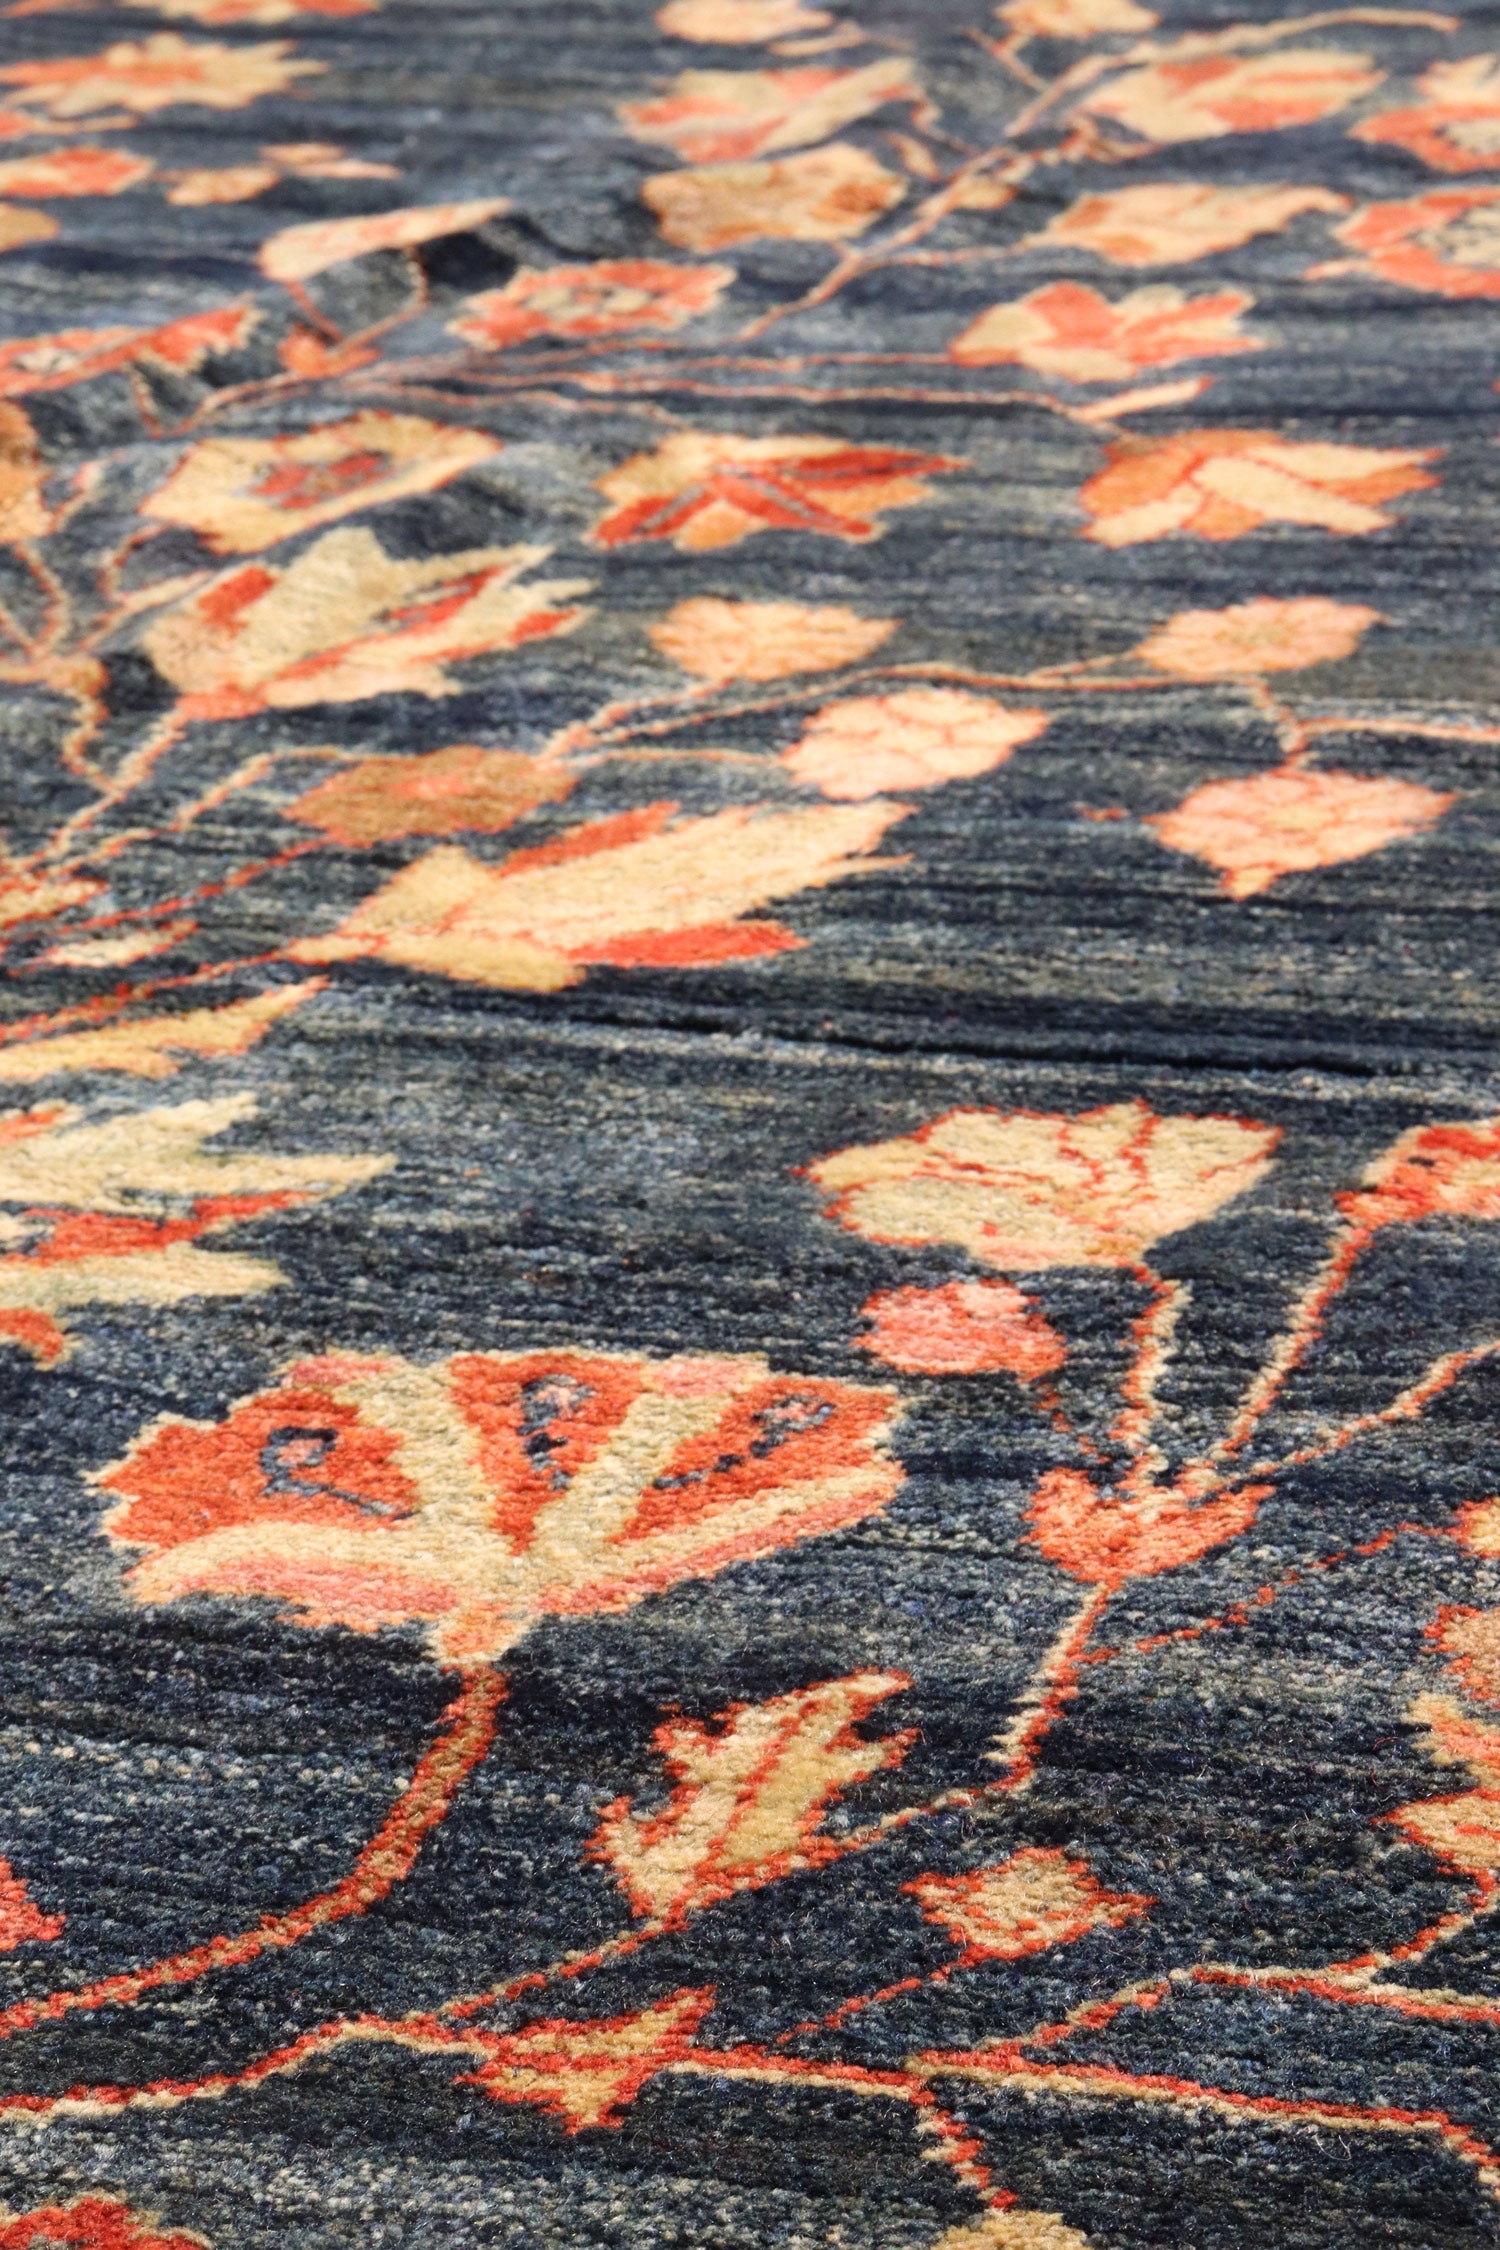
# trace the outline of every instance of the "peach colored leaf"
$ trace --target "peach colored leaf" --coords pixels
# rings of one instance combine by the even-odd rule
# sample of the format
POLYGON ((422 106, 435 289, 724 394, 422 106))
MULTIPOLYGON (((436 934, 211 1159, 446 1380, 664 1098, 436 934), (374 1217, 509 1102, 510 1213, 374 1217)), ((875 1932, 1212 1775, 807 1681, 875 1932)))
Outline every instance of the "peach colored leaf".
POLYGON ((897 618, 864 618, 847 607, 811 605, 793 601, 755 602, 693 596, 679 603, 648 631, 654 645, 691 675, 720 684, 735 680, 760 681, 840 668, 866 657, 899 628, 897 618))
POLYGON ((482 2068, 456 2081, 479 2086, 491 2099, 510 2104, 533 2104, 563 2119, 567 2133, 619 2124, 621 2111, 653 2076, 691 2050, 695 2029, 714 2004, 713 1989, 681 1990, 639 2012, 605 2020, 547 2019, 498 2038, 482 2068))
POLYGON ((97 1029, 42 1036, 0 1047, 0 1084, 25 1084, 57 1074, 109 1070, 155 1079, 175 1075, 187 1055, 233 1056, 246 1053, 279 1021, 324 989, 326 979, 314 978, 219 1008, 206 1008, 113 1024, 97 1029))
POLYGON ((901 1887, 920 1902, 925 1918, 944 1927, 961 1952, 964 1965, 987 1959, 1013 1960, 1076 1941, 1099 1929, 1115 1930, 1146 1913, 1154 1900, 1142 1894, 1114 1893, 1099 1885, 1085 1863, 1056 1849, 1026 1848, 993 1865, 963 1876, 924 1876, 901 1887))
POLYGON ((908 1287, 872 1295, 860 1310, 872 1323, 871 1331, 854 1342, 887 1364, 907 1373, 958 1374, 1005 1371, 1028 1383, 1059 1370, 1067 1357, 1063 1339, 1021 1291, 1004 1281, 956 1281, 934 1288, 908 1287))
POLYGON ((674 1924, 720 1899, 825 1862, 839 1846, 818 1832, 823 1809, 834 1794, 901 1760, 914 1735, 908 1732, 869 1743, 851 1731, 879 1702, 912 1684, 903 1673, 864 1672, 804 1689, 758 1705, 734 1704, 708 1724, 674 1719, 658 1728, 653 1740, 678 1786, 663 1812, 637 1813, 626 1797, 607 1808, 589 1850, 615 1870, 636 1911, 657 1923, 674 1924))
POLYGON ((845 701, 825 707, 814 716, 801 740, 782 755, 791 777, 837 800, 871 799, 885 792, 925 788, 990 771, 1007 761, 1016 748, 1037 738, 1050 724, 1047 713, 1030 709, 1014 710, 984 697, 950 689, 920 688, 845 701))
POLYGON ((1430 829, 1454 803, 1456 794, 1389 777, 1363 777, 1342 772, 1276 769, 1246 778, 1206 783, 1171 811, 1150 817, 1145 823, 1165 846, 1201 859, 1221 872, 1221 888, 1233 899, 1256 895, 1285 875, 1338 865, 1367 855, 1430 829))

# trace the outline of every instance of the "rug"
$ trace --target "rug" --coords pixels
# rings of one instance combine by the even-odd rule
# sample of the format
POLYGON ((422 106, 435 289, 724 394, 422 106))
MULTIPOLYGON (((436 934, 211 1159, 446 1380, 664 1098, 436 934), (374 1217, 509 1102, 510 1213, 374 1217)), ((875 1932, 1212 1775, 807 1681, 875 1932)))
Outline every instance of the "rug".
POLYGON ((1500 25, 1493 10, 1161 0, 573 0, 16 0, 0 12, 0 940, 0 2250, 1367 2250, 1466 2250, 1500 2240, 1500 1108, 1495 1069, 1500 25))

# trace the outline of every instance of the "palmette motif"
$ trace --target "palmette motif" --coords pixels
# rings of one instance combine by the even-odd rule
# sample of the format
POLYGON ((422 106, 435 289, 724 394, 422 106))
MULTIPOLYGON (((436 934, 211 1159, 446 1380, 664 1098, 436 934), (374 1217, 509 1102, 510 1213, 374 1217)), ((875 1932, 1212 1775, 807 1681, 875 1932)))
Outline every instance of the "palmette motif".
MULTIPOLYGON (((1377 389, 1354 407, 1302 321, 1358 301, 1468 321, 1500 294, 1497 63, 1448 17, 1383 7, 1201 27, 1121 0, 1011 0, 967 26, 962 55, 795 0, 674 0, 628 17, 658 60, 590 113, 612 211, 549 231, 523 164, 427 169, 410 142, 319 141, 318 86, 376 0, 130 0, 120 33, 48 37, 1 73, 0 251, 72 259, 89 211, 149 211, 225 250, 207 303, 116 301, 0 345, 0 677, 51 764, 0 846, 10 1112, 0 1119, 0 1365, 25 1401, 99 1383, 72 1480, 104 1536, 69 1533, 115 1629, 399 1681, 440 1682, 429 1740, 340 1844, 130 1938, 21 1823, 0 1828, 0 1927, 17 2072, 0 2123, 156 2130, 199 2101, 248 2120, 272 2080, 292 2115, 369 2049, 521 2147, 636 2148, 708 2099, 821 2136, 843 2102, 905 2179, 943 2185, 893 2250, 1089 2250, 1126 2222, 1032 2163, 1020 2115, 1118 2116, 1431 2153, 1486 2215, 1500 2191, 1500 2123, 1414 2046, 1381 2078, 1206 2045, 1192 2008, 1288 2006, 1455 2041, 1500 2021, 1463 1957, 1500 1901, 1500 1463, 1432 1468, 1500 1348, 1463 1293, 1500 1220, 1500 1132, 1477 1082, 1312 1157, 1268 1071, 1211 1091, 1130 1062, 993 1073, 989 1019, 946 1077, 827 1079, 909 944, 923 1013, 1007 978, 955 937, 1011 838, 1041 820, 1043 881, 1007 894, 1021 926, 1041 893, 1145 883, 1129 943, 1172 991, 1197 918, 1279 992, 1306 928, 1374 922, 1377 967, 1417 943, 1370 905, 1450 865, 1500 729, 1431 650, 1429 571, 1482 484, 1457 409, 1433 442, 1377 389), (1389 1560, 1420 1554, 1399 1594, 1416 1653, 1350 1756, 1340 1897, 1228 1934, 1201 1798, 1234 1796, 1235 1648, 1307 1583, 1389 1560), (607 1020, 620 1074, 669 1031, 745 1031, 744 1077, 711 1115, 676 1049, 652 1100, 492 1154, 492 1068, 454 1088, 453 1025, 590 1041, 607 1020), (1071 1781, 1103 1711, 1142 1733, 1174 1664, 1210 1715, 1167 1829, 1188 1876, 1071 1781), (489 1908, 478 1808, 523 1782, 539 1688, 566 1668, 568 1785, 525 1814, 526 1880, 489 1908), (116 2025, 122 2008, 173 2058, 157 2076, 31 2065, 26 2034, 116 2025), (463 1182, 508 1183, 502 1249, 569 1227, 596 1287, 580 1304, 566 1257, 521 1275, 465 1231, 463 1182), (591 1229, 661 1195, 689 1244, 668 1275, 633 1233, 605 1269, 591 1229), (375 1969, 460 1884, 452 1972, 375 1969), (263 2011, 216 2046, 185 1996, 231 1975, 263 2011), (365 1259, 446 1198, 444 1225, 371 1301, 365 1259), (1322 1532, 1318 1477, 1348 1458, 1371 1489, 1354 1531, 1322 1532), (310 1130, 332 1052, 356 1023, 353 1112, 310 1130), (726 1192, 756 1201, 744 1242, 704 1216, 726 1192), (266 106, 230 146, 180 125, 266 106), (188 1071, 183 1096, 144 1106, 131 1082, 188 1071), (1390 1365, 1367 1342, 1377 1293, 1389 1291, 1390 1365), (797 1257, 749 1272, 761 1236, 797 1257)), ((154 2156, 98 2191, 9 2190, 0 2244, 163 2250, 234 2242, 154 2156)), ((1014 981, 1066 973, 1039 922, 1014 981)))

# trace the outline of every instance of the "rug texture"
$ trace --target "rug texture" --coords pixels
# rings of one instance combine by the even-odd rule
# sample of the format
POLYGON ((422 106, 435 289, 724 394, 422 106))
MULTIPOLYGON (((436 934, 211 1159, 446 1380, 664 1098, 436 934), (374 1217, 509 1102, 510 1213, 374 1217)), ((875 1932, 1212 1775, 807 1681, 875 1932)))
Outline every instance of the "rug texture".
POLYGON ((1500 1103, 1495 1074, 1500 18, 1368 3, 1282 16, 1255 0, 412 0, 21 0, 0 10, 0 1402, 0 2250, 1470 2250, 1500 2240, 1500 1103))

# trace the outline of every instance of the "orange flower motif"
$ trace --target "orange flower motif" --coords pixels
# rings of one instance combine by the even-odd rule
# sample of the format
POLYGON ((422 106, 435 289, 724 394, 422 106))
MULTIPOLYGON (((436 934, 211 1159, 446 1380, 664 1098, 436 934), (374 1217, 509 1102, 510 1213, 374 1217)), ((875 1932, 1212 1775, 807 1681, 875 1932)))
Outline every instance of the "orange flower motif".
POLYGON ((961 1966, 989 1959, 1014 1960, 1082 1939, 1096 1930, 1115 1930, 1146 1913, 1153 1901, 1142 1894, 1113 1894, 1098 1883, 1085 1863, 1055 1849, 1025 1848, 995 1865, 959 1877, 924 1876, 901 1887, 920 1902, 925 1919, 943 1926, 962 1951, 961 1966))
POLYGON ((686 267, 641 258, 543 269, 521 268, 504 288, 467 299, 461 317, 448 323, 449 332, 482 349, 503 349, 541 335, 594 338, 648 328, 675 329, 709 311, 736 278, 734 269, 722 266, 686 267))
POLYGON ((1144 32, 1156 27, 1159 16, 1131 0, 1008 0, 994 12, 1016 34, 1024 38, 1041 37, 1086 41, 1102 35, 1144 32))
POLYGON ((179 372, 192 372, 209 356, 235 349, 252 331, 259 315, 248 307, 232 306, 210 313, 191 316, 156 330, 137 330, 124 327, 67 331, 0 344, 0 398, 63 387, 115 369, 139 358, 179 372))
POLYGON ((188 717, 238 717, 266 707, 290 709, 402 691, 436 697, 458 691, 444 666, 572 629, 583 616, 567 599, 588 589, 579 581, 520 582, 522 573, 544 560, 550 550, 531 546, 483 549, 396 562, 368 531, 348 529, 328 533, 281 569, 252 564, 217 578, 156 621, 142 638, 155 667, 189 700, 188 717))
POLYGON ((1058 1371, 1067 1357, 1063 1339, 1022 1292, 1005 1281, 952 1282, 935 1288, 907 1287, 871 1296, 860 1310, 873 1324, 870 1332, 854 1341, 888 1365, 910 1374, 968 1374, 1005 1371, 1028 1383, 1058 1371))
POLYGON ((296 800, 286 812, 349 847, 360 848, 410 835, 450 835, 462 831, 501 832, 537 805, 565 798, 573 785, 573 775, 525 754, 461 744, 411 757, 377 756, 352 765, 296 800))
POLYGON ((1191 359, 1263 349, 1263 340, 1241 334, 1237 321, 1255 302, 1249 294, 1234 290, 1190 300, 1175 286, 1160 284, 1137 290, 1113 305, 1095 291, 1075 282, 1058 282, 1033 291, 1018 300, 990 308, 948 346, 948 356, 964 367, 1012 363, 1078 383, 1127 381, 1144 368, 1172 365, 1191 359))
POLYGON ((110 2197, 86 2196, 67 2204, 48 2203, 19 2214, 0 2213, 0 2250, 42 2250, 45 2244, 73 2245, 73 2250, 205 2250, 201 2237, 175 2231, 167 2232, 110 2197))
POLYGON ((668 95, 653 102, 622 104, 617 114, 636 138, 667 146, 684 162, 713 164, 752 158, 822 140, 889 103, 920 99, 921 89, 905 56, 890 56, 853 71, 814 65, 779 71, 738 72, 693 70, 680 73, 668 95))
POLYGON ((800 741, 782 755, 792 778, 838 800, 873 798, 883 792, 928 787, 985 773, 1006 762, 1016 748, 1040 735, 1049 724, 1048 714, 1034 710, 1011 710, 985 697, 947 689, 915 689, 839 702, 817 712, 800 741))
POLYGON ((915 1736, 906 1731, 869 1741, 852 1732, 882 1700, 912 1685, 907 1673, 868 1671, 814 1685, 760 1704, 733 1704, 707 1726, 690 1719, 668 1720, 652 1738, 676 1786, 660 1812, 637 1812, 627 1796, 606 1807, 587 1851, 614 1870, 637 1912, 659 1926, 680 1927, 691 1915, 730 1896, 826 1863, 838 1855, 839 1842, 821 1831, 821 1818, 832 1796, 901 1761, 915 1736))
POLYGON ((1237 538, 1269 521, 1311 526, 1350 536, 1388 528, 1392 520, 1377 503, 1437 483, 1422 465, 1438 456, 1436 449, 1395 449, 1285 440, 1275 430, 1205 429, 1159 439, 1127 438, 1108 448, 1108 466, 1084 486, 1079 501, 1092 520, 1084 536, 1115 548, 1185 532, 1216 541, 1237 538))
POLYGON ((428 241, 472 230, 508 207, 504 197, 431 206, 411 207, 351 219, 318 221, 282 229, 262 244, 257 260, 266 277, 287 284, 300 283, 340 263, 379 251, 416 247, 428 241))
POLYGON ((833 20, 826 10, 806 7, 801 0, 666 0, 654 15, 658 28, 666 34, 700 43, 723 45, 754 44, 826 28, 833 20))
POLYGON ((562 2119, 567 2133, 619 2125, 621 2112, 652 2078, 693 2051, 695 2029, 714 2004, 713 1988, 682 1989, 644 2010, 608 2019, 549 2018, 495 2038, 483 2066, 456 2081, 476 2085, 492 2099, 511 2104, 532 2104, 562 2119))
POLYGON ((1251 1528, 1270 1484, 1251 1485, 1210 1500, 1197 1501, 1189 1492, 1160 1487, 1139 1498, 1101 1492, 1083 1471, 1064 1468, 1048 1472, 1039 1482, 1028 1509, 1032 1541, 1053 1562, 1073 1576, 1095 1585, 1116 1586, 1133 1577, 1152 1576, 1188 1565, 1251 1528))
POLYGON ((294 436, 210 438, 194 446, 166 482, 141 505, 144 515, 193 529, 217 553, 248 553, 353 511, 438 487, 499 452, 500 442, 484 432, 370 409, 294 436))
POLYGON ((906 181, 883 168, 867 151, 848 143, 837 142, 772 162, 714 165, 652 176, 641 185, 641 198, 656 215, 663 237, 676 247, 709 253, 757 238, 834 242, 858 236, 905 197, 906 181))
POLYGON ((656 648, 693 676, 721 684, 734 680, 760 681, 840 668, 868 656, 896 630, 900 620, 864 618, 846 607, 809 605, 797 602, 753 602, 694 597, 679 603, 648 632, 656 648))
POLYGON ((770 529, 798 530, 862 542, 880 536, 882 512, 927 500, 926 477, 963 467, 959 460, 883 447, 853 446, 835 437, 799 436, 753 438, 682 431, 664 439, 654 452, 638 454, 597 481, 597 489, 616 506, 590 534, 596 544, 611 547, 638 541, 670 539, 680 552, 701 552, 731 546, 755 532, 770 529))
POLYGON ((1134 1100, 1074 1115, 972 1110, 951 1110, 909 1137, 842 1150, 809 1167, 808 1174, 830 1197, 827 1216, 874 1241, 916 1246, 954 1242, 991 1267, 1031 1270, 1057 1266, 1134 1267, 1155 1242, 1212 1216, 1262 1178, 1280 1133, 1257 1123, 1227 1117, 1159 1116, 1134 1100))
POLYGON ((151 176, 154 166, 150 160, 103 149, 78 147, 0 163, 0 194, 39 199, 113 195, 137 185, 151 176))
POLYGON ((215 42, 191 42, 174 33, 160 33, 138 44, 119 42, 96 54, 19 63, 0 68, 0 81, 13 89, 10 99, 64 120, 118 107, 143 115, 177 103, 223 109, 243 107, 264 95, 282 92, 299 77, 324 71, 324 63, 294 58, 285 40, 234 47, 215 42))
POLYGON ((1352 654, 1371 625, 1382 621, 1381 613, 1366 606, 1333 601, 1321 596, 1286 600, 1262 598, 1223 609, 1181 611, 1139 645, 1135 653, 1163 671, 1196 681, 1239 678, 1339 661, 1352 654))
POLYGON ((1281 232, 1296 216, 1312 211, 1336 213, 1349 209, 1349 198, 1319 188, 1277 185, 1221 188, 1194 182, 1160 182, 1082 197, 1052 221, 1034 241, 1085 248, 1120 265, 1143 267, 1189 262, 1241 246, 1258 235, 1281 232))
POLYGON ((1241 132, 1259 132, 1316 122, 1370 92, 1385 78, 1368 55, 1308 47, 1248 58, 1222 54, 1158 63, 1126 73, 1086 99, 1083 110, 1120 121, 1152 143, 1171 144, 1241 132))
POLYGON ((1364 856, 1432 827, 1454 801, 1454 795, 1392 778, 1363 777, 1343 772, 1275 769, 1245 779, 1206 783, 1170 812, 1152 817, 1146 824, 1168 848, 1195 856, 1222 871, 1221 888, 1233 899, 1258 894, 1286 874, 1336 865, 1364 856))
POLYGON ((1500 187, 1434 191, 1407 200, 1366 205, 1337 230, 1340 240, 1364 254, 1354 268, 1402 286, 1454 298, 1500 298, 1500 187))
POLYGON ((331 934, 300 941, 288 950, 301 961, 372 957, 500 989, 555 991, 579 981, 587 966, 691 967, 780 953, 805 942, 777 922, 739 919, 769 902, 883 865, 862 856, 907 808, 883 803, 771 813, 744 806, 669 826, 677 806, 668 802, 586 825, 551 844, 516 853, 496 869, 453 847, 441 847, 405 869, 331 934))
MULTIPOLYGON (((1413 1223, 1436 1217, 1500 1221, 1500 1119, 1492 1118, 1456 1123, 1443 1123, 1413 1128, 1373 1162, 1362 1176, 1362 1186, 1337 1197, 1339 1208, 1350 1222, 1365 1232, 1388 1224, 1413 1223)), ((1473 1506, 1494 1509, 1494 1501, 1473 1506)))
POLYGON ((238 1403, 220 1424, 158 1419, 96 1481, 119 1500, 104 1522, 111 1539, 146 1552, 124 1581, 139 1602, 171 1602, 193 1592, 278 1598, 306 1626, 336 1622, 360 1631, 421 1620, 436 1654, 449 1661, 503 1653, 544 1616, 617 1613, 685 1579, 705 1577, 863 1518, 886 1507, 902 1480, 883 1443, 898 1401, 890 1391, 772 1371, 761 1357, 645 1358, 566 1350, 461 1354, 424 1366, 403 1359, 335 1354, 296 1363, 273 1388, 238 1403))
POLYGON ((1500 56, 1480 54, 1457 62, 1434 64, 1418 82, 1418 90, 1425 98, 1420 106, 1380 113, 1353 129, 1352 137, 1373 144, 1393 144, 1405 147, 1436 169, 1453 172, 1492 167, 1500 162, 1500 56))

